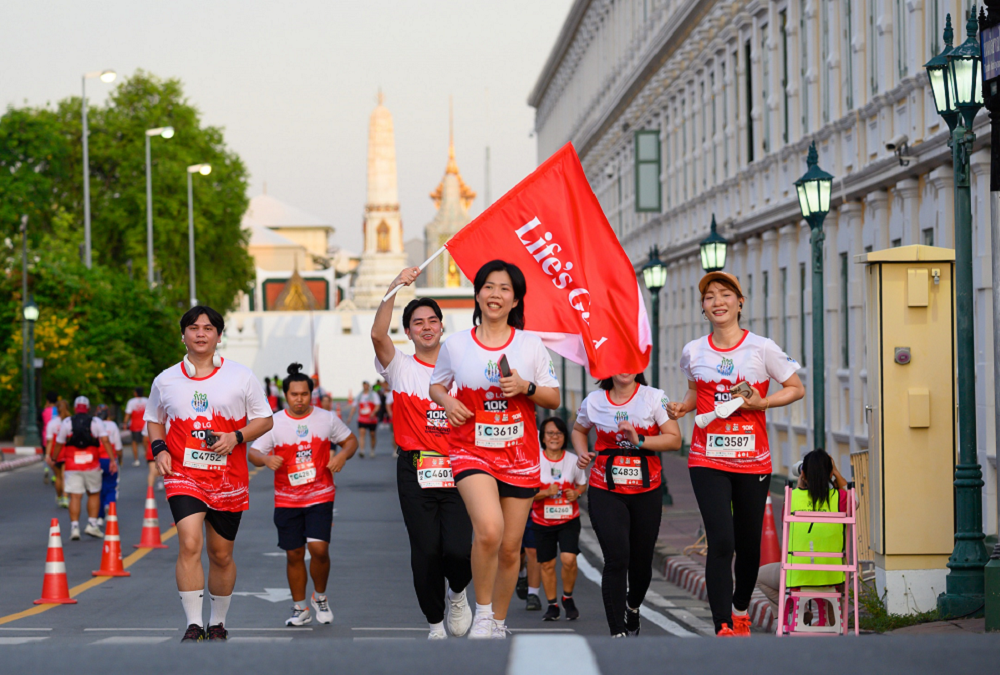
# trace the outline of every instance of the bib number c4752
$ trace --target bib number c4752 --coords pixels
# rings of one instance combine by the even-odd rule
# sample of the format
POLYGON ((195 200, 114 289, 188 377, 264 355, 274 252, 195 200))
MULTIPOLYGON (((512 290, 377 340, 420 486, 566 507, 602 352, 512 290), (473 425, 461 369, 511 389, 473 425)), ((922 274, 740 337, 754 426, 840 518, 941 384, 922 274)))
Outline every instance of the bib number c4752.
POLYGON ((455 484, 449 457, 432 452, 421 452, 417 464, 417 477, 419 486, 424 489, 431 488, 454 488, 455 484))
POLYGON ((638 457, 617 456, 613 458, 612 471, 612 480, 615 485, 641 487, 643 483, 642 477, 641 458, 638 457))
POLYGON ((475 444, 478 447, 496 449, 510 447, 518 444, 524 436, 524 424, 520 412, 502 412, 476 411, 475 444))
POLYGON ((718 434, 708 433, 706 437, 706 457, 715 458, 753 459, 756 455, 755 444, 755 434, 718 434))
POLYGON ((573 504, 564 498, 546 498, 543 503, 543 517, 547 520, 566 520, 572 518, 573 514, 573 504))
POLYGON ((293 464, 289 469, 288 474, 289 482, 291 486, 299 486, 311 483, 316 480, 317 473, 315 465, 311 462, 293 464))
POLYGON ((200 442, 197 447, 186 447, 184 453, 183 466, 190 468, 215 471, 224 470, 227 463, 228 456, 213 452, 202 448, 200 442))

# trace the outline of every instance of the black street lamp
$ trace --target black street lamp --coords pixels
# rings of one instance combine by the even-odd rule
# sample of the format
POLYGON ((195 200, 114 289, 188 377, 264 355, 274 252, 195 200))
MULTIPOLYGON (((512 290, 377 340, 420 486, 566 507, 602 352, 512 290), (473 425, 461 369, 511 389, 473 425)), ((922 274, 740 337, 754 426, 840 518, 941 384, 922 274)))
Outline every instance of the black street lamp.
POLYGON ((665 284, 667 271, 666 265, 660 260, 658 247, 654 245, 650 250, 648 263, 641 270, 645 284, 650 293, 652 309, 652 383, 653 388, 659 388, 659 335, 660 331, 659 320, 659 293, 665 284))
POLYGON ((811 229, 812 265, 812 304, 813 350, 811 366, 814 410, 814 447, 825 448, 825 352, 824 338, 823 243, 825 238, 823 222, 830 209, 833 176, 818 167, 818 156, 815 143, 811 143, 807 158, 807 172, 795 184, 802 217, 807 221, 811 229))
POLYGON ((22 329, 23 333, 22 356, 22 382, 20 416, 20 427, 23 446, 34 448, 40 447, 42 443, 36 419, 37 415, 36 410, 34 362, 34 324, 39 316, 39 309, 28 294, 27 271, 27 216, 22 216, 21 224, 22 240, 22 284, 23 320, 22 329))
POLYGON ((953 153, 955 227, 955 294, 959 452, 955 473, 955 547, 947 565, 946 592, 938 596, 938 611, 943 618, 981 613, 984 603, 984 568, 988 560, 982 524, 982 473, 977 457, 974 331, 973 321, 972 236, 970 157, 975 136, 972 130, 974 118, 983 104, 982 85, 979 69, 981 56, 977 33, 976 13, 974 7, 967 23, 967 39, 957 47, 951 47, 953 35, 949 14, 946 20, 944 51, 926 64, 937 109, 951 129, 950 145, 953 153))
POLYGON ((700 244, 700 254, 703 270, 707 273, 721 270, 725 267, 728 243, 726 239, 718 234, 715 214, 713 213, 711 222, 710 233, 700 244))

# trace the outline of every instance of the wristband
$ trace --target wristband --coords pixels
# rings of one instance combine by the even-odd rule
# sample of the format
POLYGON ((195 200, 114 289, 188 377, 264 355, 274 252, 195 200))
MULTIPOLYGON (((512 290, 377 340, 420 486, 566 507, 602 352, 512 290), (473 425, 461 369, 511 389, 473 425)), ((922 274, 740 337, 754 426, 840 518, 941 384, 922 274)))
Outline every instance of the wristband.
POLYGON ((160 440, 156 440, 151 443, 151 451, 154 458, 161 452, 167 451, 168 449, 166 442, 161 439, 160 440))
POLYGON ((636 446, 637 448, 641 448, 644 443, 645 439, 645 436, 641 434, 638 434, 638 443, 636 446))
POLYGON ((234 431, 237 441, 237 445, 245 443, 244 442, 244 438, 242 432, 239 430, 234 431))

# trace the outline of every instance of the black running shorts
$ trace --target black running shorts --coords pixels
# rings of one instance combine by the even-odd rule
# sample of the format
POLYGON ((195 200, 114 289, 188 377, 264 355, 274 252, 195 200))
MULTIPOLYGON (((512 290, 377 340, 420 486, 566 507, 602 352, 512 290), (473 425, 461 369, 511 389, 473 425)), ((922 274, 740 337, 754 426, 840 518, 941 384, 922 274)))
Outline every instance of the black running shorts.
POLYGON ((377 423, 360 423, 359 421, 358 425, 359 429, 366 429, 374 433, 377 429, 377 423))
POLYGON ((540 488, 535 487, 523 487, 515 486, 497 479, 487 472, 480 469, 468 469, 455 475, 454 478, 456 484, 465 478, 471 475, 480 474, 488 475, 494 478, 496 481, 500 498, 505 498, 509 497, 522 499, 527 498, 533 498, 540 488))
POLYGON ((209 508, 207 504, 196 498, 189 495, 174 495, 167 500, 175 523, 179 523, 184 518, 197 513, 204 513, 206 522, 222 537, 230 541, 235 540, 241 522, 242 512, 219 511, 209 508))
POLYGON ((560 524, 549 526, 542 526, 533 522, 534 537, 536 545, 537 559, 539 563, 547 562, 555 559, 557 555, 557 547, 560 552, 578 555, 580 551, 579 546, 579 538, 581 530, 581 522, 579 516, 560 524))
POLYGON ((307 540, 317 540, 329 543, 333 521, 333 501, 310 506, 297 508, 275 507, 274 514, 274 522, 278 531, 278 546, 283 550, 289 551, 301 548, 306 545, 307 540))

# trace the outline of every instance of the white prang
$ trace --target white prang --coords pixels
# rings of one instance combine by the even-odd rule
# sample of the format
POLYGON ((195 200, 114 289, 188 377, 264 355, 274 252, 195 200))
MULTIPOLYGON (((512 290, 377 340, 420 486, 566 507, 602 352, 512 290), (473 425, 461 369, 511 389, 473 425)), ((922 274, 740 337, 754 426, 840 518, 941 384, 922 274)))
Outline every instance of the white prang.
POLYGON ((744 405, 746 401, 743 397, 737 396, 731 400, 718 405, 713 412, 706 413, 696 416, 695 421, 698 427, 703 429, 716 419, 725 419, 732 415, 734 412, 744 405))

